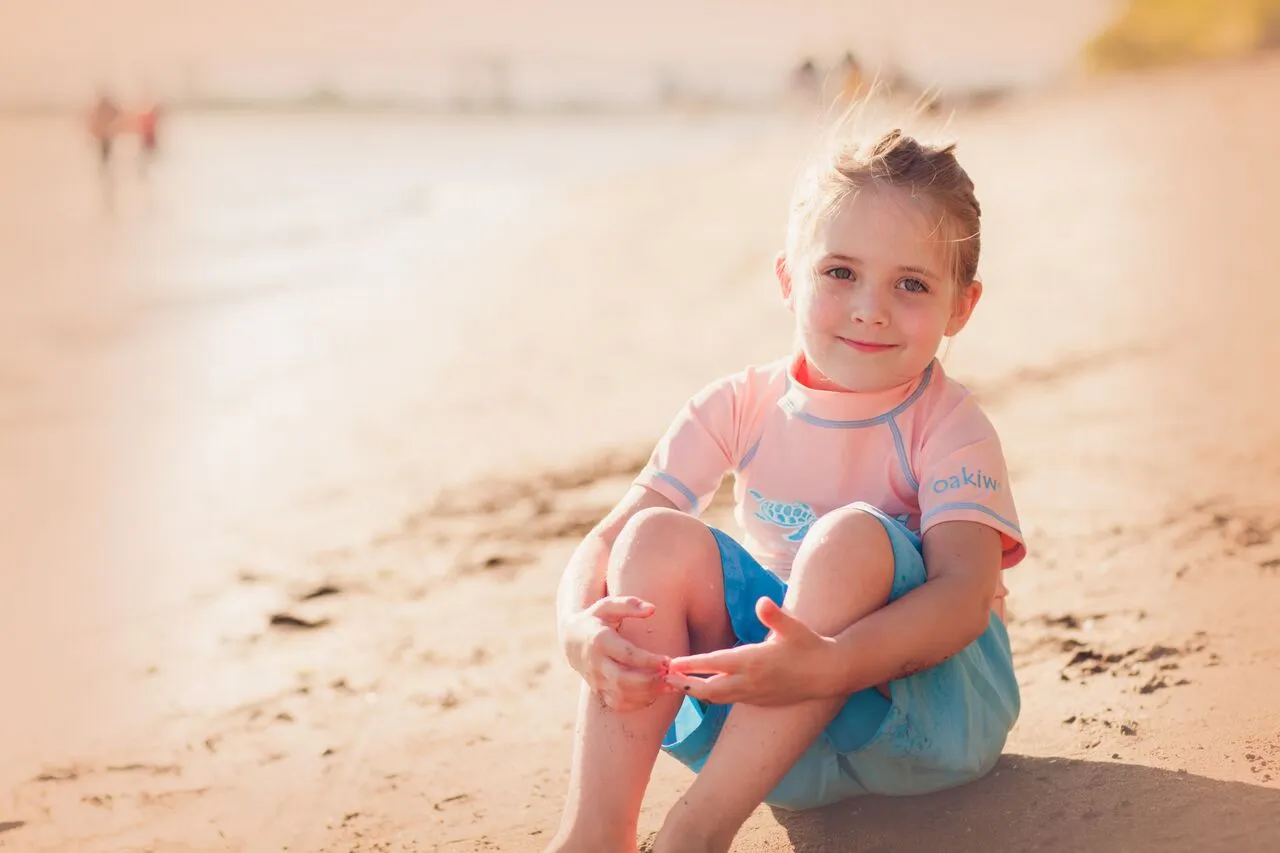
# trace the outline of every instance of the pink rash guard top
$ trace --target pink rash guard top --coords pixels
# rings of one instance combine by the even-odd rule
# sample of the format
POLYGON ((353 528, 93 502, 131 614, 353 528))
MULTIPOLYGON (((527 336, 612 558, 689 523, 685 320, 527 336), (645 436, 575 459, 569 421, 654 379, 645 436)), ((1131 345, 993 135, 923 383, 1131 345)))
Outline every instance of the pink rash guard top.
MULTIPOLYGON (((716 492, 725 474, 734 473, 735 517, 745 533, 744 545, 764 566, 786 581, 799 546, 812 523, 828 512, 858 501, 873 505, 922 536, 938 523, 961 520, 989 525, 1002 535, 1002 569, 1020 562, 1026 553, 1001 446, 996 431, 966 387, 947 377, 935 359, 915 381, 878 393, 827 392, 806 387, 795 378, 802 354, 762 366, 751 367, 712 383, 688 400, 663 437, 635 482, 664 496, 680 508, 696 515, 716 492)), ((993 606, 1001 613, 1007 589, 1000 581, 993 606)))

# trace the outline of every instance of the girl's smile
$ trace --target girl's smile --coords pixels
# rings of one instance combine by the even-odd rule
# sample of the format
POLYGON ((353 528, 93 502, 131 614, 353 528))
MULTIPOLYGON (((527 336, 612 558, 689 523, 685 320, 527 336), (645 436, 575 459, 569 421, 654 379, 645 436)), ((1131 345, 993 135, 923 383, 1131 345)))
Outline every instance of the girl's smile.
POLYGON ((840 341, 859 352, 868 353, 881 353, 893 349, 898 345, 877 343, 868 341, 854 339, 838 336, 840 341))

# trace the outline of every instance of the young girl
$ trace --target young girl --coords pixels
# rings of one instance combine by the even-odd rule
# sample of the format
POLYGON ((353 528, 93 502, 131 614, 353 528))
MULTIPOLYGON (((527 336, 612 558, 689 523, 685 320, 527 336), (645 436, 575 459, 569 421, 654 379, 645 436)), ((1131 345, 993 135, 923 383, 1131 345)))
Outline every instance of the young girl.
POLYGON ((565 813, 548 851, 635 851, 638 814, 656 756, 661 748, 700 774, 664 820, 654 851, 727 851, 737 830, 759 803, 802 810, 861 794, 918 794, 977 779, 993 768, 1020 707, 1003 615, 1002 570, 1022 560, 1024 549, 998 436, 965 387, 946 377, 935 356, 942 340, 962 330, 983 293, 977 275, 980 209, 970 180, 948 147, 930 147, 894 130, 863 149, 846 144, 802 180, 792 204, 786 248, 775 264, 783 301, 795 317, 797 344, 791 357, 716 381, 689 400, 620 504, 584 539, 565 570, 558 597, 559 634, 569 662, 584 677, 565 813), (745 547, 695 518, 729 471, 735 475, 736 517, 745 532, 745 547))

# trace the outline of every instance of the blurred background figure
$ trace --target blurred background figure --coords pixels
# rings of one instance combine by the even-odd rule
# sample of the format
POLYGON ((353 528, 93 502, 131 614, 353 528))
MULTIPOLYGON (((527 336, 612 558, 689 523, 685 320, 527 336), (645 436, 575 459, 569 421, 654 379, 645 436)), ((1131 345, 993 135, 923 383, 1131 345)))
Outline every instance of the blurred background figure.
POLYGON ((158 152, 159 136, 159 125, 161 113, 161 109, 157 101, 151 100, 135 113, 133 119, 133 127, 138 136, 139 173, 145 177, 149 172, 158 152))
POLYGON ((123 128, 124 114, 119 104, 114 97, 104 90, 100 90, 89 110, 87 121, 87 129, 96 153, 98 164, 99 189, 101 194, 101 203, 104 210, 109 213, 113 211, 115 206, 115 183, 111 167, 117 139, 123 128))
POLYGON ((116 100, 104 90, 100 90, 89 112, 87 125, 91 137, 95 144, 100 167, 104 172, 109 169, 115 139, 121 129, 122 110, 116 100))
POLYGON ((837 70, 839 89, 839 102, 843 105, 852 104, 866 94, 867 88, 867 83, 862 66, 856 58, 852 51, 846 51, 839 64, 837 70))
POLYGON ((804 105, 811 105, 818 102, 821 96, 821 81, 817 65, 813 57, 806 57, 794 70, 791 75, 789 90, 791 97, 798 103, 804 105))

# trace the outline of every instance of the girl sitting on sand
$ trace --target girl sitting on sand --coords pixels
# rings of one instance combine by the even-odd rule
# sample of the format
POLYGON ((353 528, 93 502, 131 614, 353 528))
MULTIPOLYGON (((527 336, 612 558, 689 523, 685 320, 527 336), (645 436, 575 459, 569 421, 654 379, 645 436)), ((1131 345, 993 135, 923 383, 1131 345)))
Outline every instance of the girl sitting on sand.
POLYGON ((660 748, 699 773, 664 821, 654 851, 724 851, 758 803, 803 810, 866 793, 901 795, 928 792, 977 779, 993 768, 1020 707, 1003 614, 1002 570, 1020 562, 1025 551, 997 434, 968 391, 945 375, 935 356, 942 339, 960 332, 979 301, 979 203, 951 147, 932 147, 894 130, 862 148, 845 142, 801 180, 792 204, 785 251, 775 261, 781 294, 797 325, 794 355, 717 380, 693 397, 676 418, 629 492, 581 543, 565 570, 558 595, 559 634, 568 660, 587 682, 579 705, 567 805, 549 851, 634 851, 641 800, 660 748), (729 471, 735 475, 736 518, 745 530, 745 546, 696 519, 729 471))

